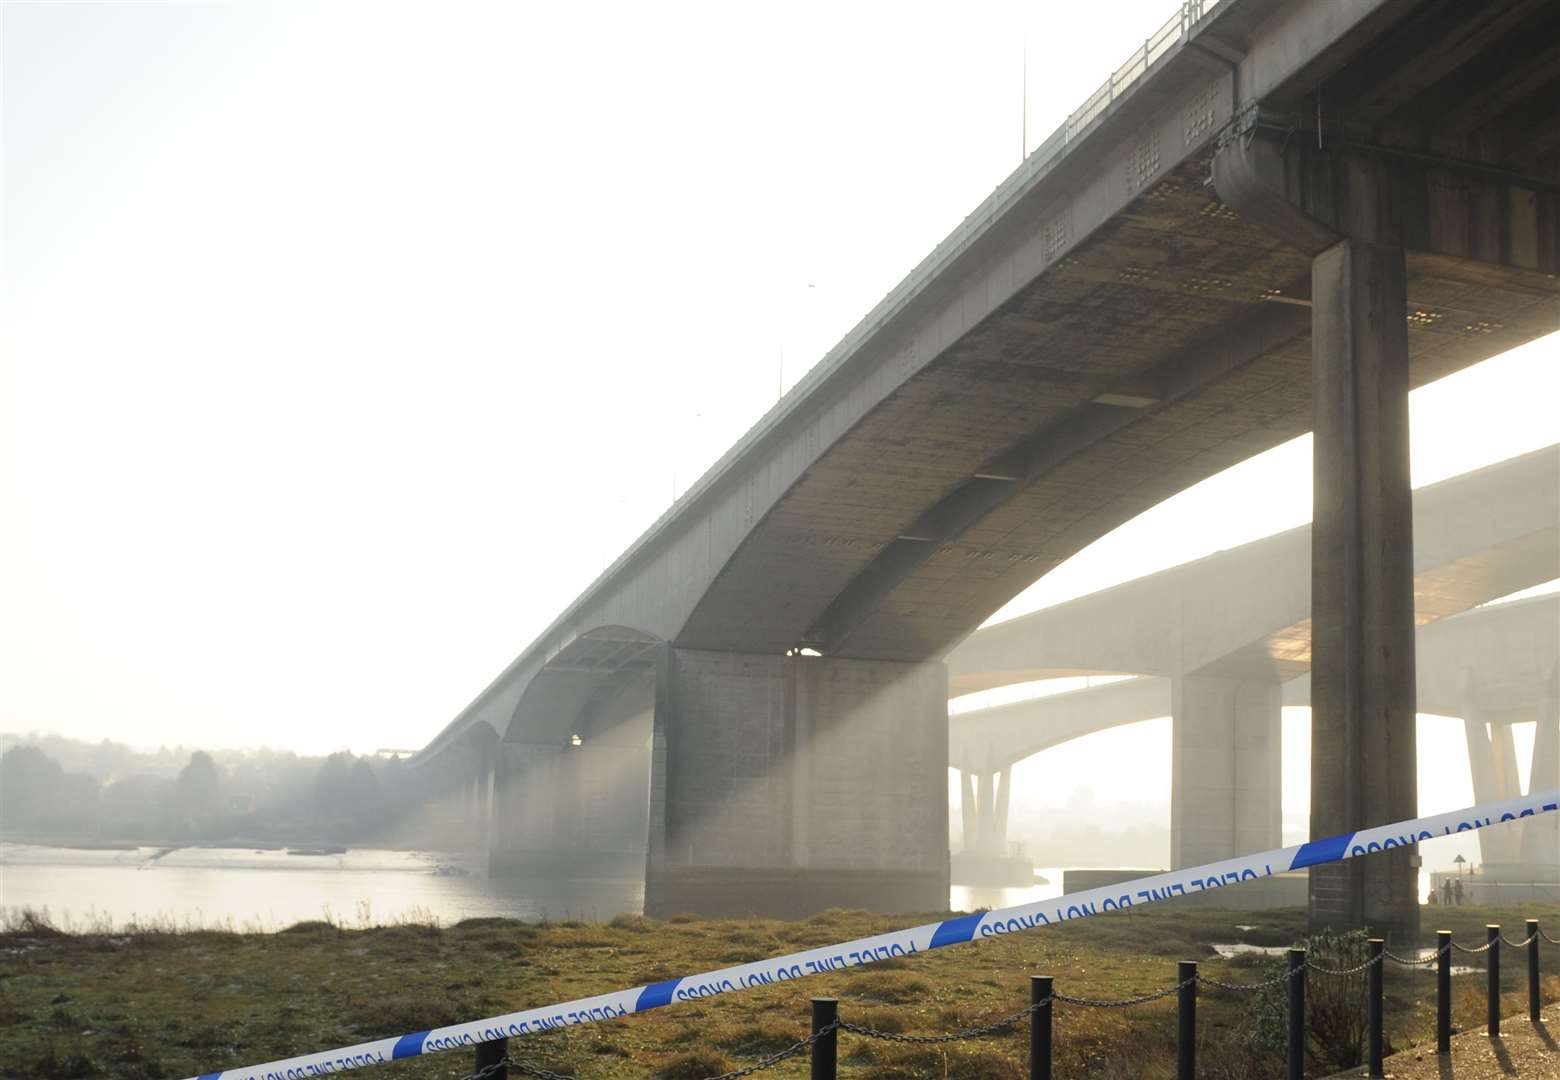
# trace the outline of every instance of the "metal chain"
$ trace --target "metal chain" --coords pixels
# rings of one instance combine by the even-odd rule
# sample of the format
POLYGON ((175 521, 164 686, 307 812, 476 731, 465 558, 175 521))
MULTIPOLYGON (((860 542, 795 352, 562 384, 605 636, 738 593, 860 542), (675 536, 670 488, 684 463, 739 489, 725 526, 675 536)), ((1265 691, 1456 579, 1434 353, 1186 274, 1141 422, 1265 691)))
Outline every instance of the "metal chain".
POLYGON ((1472 948, 1453 942, 1452 945, 1454 949, 1462 953, 1470 955, 1477 955, 1488 951, 1494 942, 1487 942, 1481 946, 1472 948))
POLYGON ((1163 990, 1138 997, 1119 1000, 1104 1000, 1073 997, 1053 990, 1054 999, 1062 1002, 1079 1006, 1101 1008, 1125 1008, 1158 1000, 1175 994, 1186 987, 1198 981, 1198 976, 1194 976, 1176 985, 1163 990))
POLYGON ((1560 946, 1560 938, 1555 938, 1550 936, 1544 930, 1540 929, 1539 932, 1540 936, 1551 945, 1560 946))
POLYGON ((913 1035, 889 1032, 867 1026, 841 1022, 839 1026, 843 1030, 870 1038, 903 1043, 928 1044, 946 1043, 983 1037, 997 1033, 1028 1017, 1041 1008, 1049 1005, 1061 995, 1054 994, 1034 1003, 1022 1010, 986 1025, 974 1027, 943 1035, 913 1035))
POLYGON ((522 1061, 517 1061, 506 1056, 461 1079, 464 1080, 486 1080, 502 1070, 511 1069, 523 1075, 538 1078, 538 1080, 577 1080, 575 1076, 556 1073, 522 1061))
MULTIPOLYGON (((771 1068, 784 1061, 810 1050, 813 1045, 824 1037, 848 1026, 836 1021, 786 1048, 762 1059, 747 1067, 708 1078, 705 1080, 737 1080, 771 1068)), ((487 1080, 496 1073, 506 1068, 538 1080, 578 1080, 574 1076, 557 1073, 527 1062, 507 1057, 463 1078, 463 1080, 487 1080)))
MULTIPOLYGON (((553 1072, 535 1065, 506 1058, 505 1061, 509 1067, 523 1075, 533 1077, 539 1080, 578 1080, 572 1074, 568 1075, 553 1072)), ((497 1069, 491 1066, 481 1072, 484 1077, 497 1069)))
POLYGON ((1374 964, 1382 960, 1382 956, 1368 958, 1364 963, 1352 968, 1336 970, 1326 968, 1307 960, 1306 967, 1323 975, 1341 977, 1351 976, 1363 972, 1374 964))
POLYGON ((1520 942, 1512 942, 1501 935, 1499 940, 1508 947, 1515 949, 1524 949, 1537 938, 1537 933, 1520 942))
POLYGON ((788 1059, 799 1055, 808 1050, 820 1039, 848 1026, 836 1020, 807 1037, 776 1053, 762 1059, 750 1066, 706 1079, 709 1080, 736 1080, 768 1069, 788 1059))
POLYGON ((1427 966, 1436 962, 1444 955, 1449 955, 1449 947, 1436 950, 1428 956, 1415 959, 1400 957, 1388 950, 1384 950, 1384 957, 1402 966, 1427 966))
POLYGON ((1290 980, 1301 968, 1287 970, 1273 978, 1262 982, 1246 984, 1236 983, 1226 983, 1206 975, 1201 975, 1199 980, 1219 989, 1232 992, 1251 992, 1265 989, 1282 984, 1290 980))

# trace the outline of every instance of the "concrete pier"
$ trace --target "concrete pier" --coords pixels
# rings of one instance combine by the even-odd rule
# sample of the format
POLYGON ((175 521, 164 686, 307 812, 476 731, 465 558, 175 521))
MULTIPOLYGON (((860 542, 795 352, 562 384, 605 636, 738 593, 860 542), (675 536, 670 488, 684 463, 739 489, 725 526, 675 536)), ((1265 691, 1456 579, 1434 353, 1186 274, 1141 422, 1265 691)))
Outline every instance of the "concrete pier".
MULTIPOLYGON (((1221 146, 1213 163, 1219 196, 1311 257, 1313 516, 1311 539, 1312 721, 1311 836, 1323 838, 1416 815, 1413 523, 1409 460, 1408 393, 1410 388, 1406 266, 1396 175, 1372 159, 1314 152, 1255 133, 1221 146)), ((1399 938, 1418 930, 1417 845, 1371 859, 1331 864, 1310 874, 1311 920, 1314 927, 1372 927, 1399 938)))
POLYGON ((657 667, 645 907, 655 917, 693 909, 706 915, 747 913, 795 917, 838 905, 884 911, 928 911, 945 909, 948 895, 946 671, 942 665, 712 652, 665 647, 657 667))
POLYGON ((569 742, 499 745, 489 866, 492 873, 503 874, 544 868, 547 872, 568 874, 573 868, 586 875, 637 876, 643 866, 648 810, 649 752, 645 746, 615 744, 601 740, 576 746, 569 742))
POLYGON ((1172 743, 1172 794, 1171 861, 1174 868, 1200 864, 1281 845, 1281 694, 1279 682, 1202 676, 1179 676, 1171 679, 1172 743))
MULTIPOLYGON (((1409 461, 1408 368, 1404 253, 1401 248, 1349 237, 1320 253, 1313 261, 1313 360, 1314 470, 1312 576, 1312 837, 1328 836, 1415 816, 1418 811, 1417 787, 1412 514, 1409 461)), ((1417 847, 1318 868, 1311 875, 1312 921, 1319 925, 1386 927, 1406 935, 1418 930, 1417 847)))

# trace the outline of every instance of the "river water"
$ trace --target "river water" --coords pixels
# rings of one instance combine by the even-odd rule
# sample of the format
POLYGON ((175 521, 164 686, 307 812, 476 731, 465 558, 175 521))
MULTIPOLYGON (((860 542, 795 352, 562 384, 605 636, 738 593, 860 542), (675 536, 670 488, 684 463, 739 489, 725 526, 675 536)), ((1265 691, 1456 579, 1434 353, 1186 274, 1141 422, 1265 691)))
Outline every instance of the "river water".
MULTIPOLYGON (((450 924, 470 917, 605 921, 619 913, 642 911, 644 882, 608 872, 595 877, 547 875, 488 877, 482 854, 363 849, 328 854, 302 849, 165 848, 79 849, 5 842, 0 843, 0 909, 45 909, 58 926, 79 928, 119 928, 133 922, 168 926, 276 930, 304 920, 326 919, 350 926, 410 920, 450 924)), ((1046 866, 1035 871, 1043 882, 1028 888, 953 886, 948 909, 961 911, 1008 906, 1060 896, 1063 870, 1046 866)), ((1428 873, 1421 872, 1421 894, 1428 891, 1428 873)))
MULTIPOLYGON (((168 926, 275 930, 304 920, 327 919, 350 926, 410 919, 448 924, 471 917, 604 921, 621 912, 639 912, 643 904, 643 882, 610 876, 562 881, 549 875, 488 877, 481 854, 361 849, 332 853, 285 849, 179 848, 80 849, 0 842, 0 905, 14 913, 23 908, 44 909, 58 926, 79 928, 121 928, 132 922, 168 926)), ((1050 883, 1025 889, 953 887, 949 906, 955 910, 1002 906, 1060 895, 1061 871, 1047 868, 1039 871, 1050 883)))
POLYGON ((327 918, 345 925, 435 919, 446 925, 469 917, 504 916, 529 920, 606 920, 620 912, 641 910, 643 882, 606 879, 571 880, 565 885, 543 878, 488 878, 481 855, 366 849, 327 854, 304 851, 207 848, 88 850, 0 843, 0 907, 46 909, 57 925, 82 928, 130 923, 274 930, 302 921, 327 918))

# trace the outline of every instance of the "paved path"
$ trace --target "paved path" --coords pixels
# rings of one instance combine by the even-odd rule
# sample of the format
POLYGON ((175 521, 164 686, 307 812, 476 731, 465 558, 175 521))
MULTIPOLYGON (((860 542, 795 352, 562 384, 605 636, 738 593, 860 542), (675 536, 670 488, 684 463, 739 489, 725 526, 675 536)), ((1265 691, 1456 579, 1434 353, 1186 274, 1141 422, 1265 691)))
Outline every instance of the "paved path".
MULTIPOLYGON (((1502 1018, 1501 1037, 1492 1041, 1481 1029, 1453 1036, 1450 1058, 1442 1059, 1431 1050, 1415 1049, 1388 1058, 1385 1063, 1385 1074, 1395 1080, 1505 1080, 1510 1077, 1560 1079, 1560 1045, 1556 1042, 1560 1031, 1560 1007, 1551 1007, 1543 1011, 1544 1024, 1534 1026, 1524 1014, 1502 1018)), ((1366 1077, 1367 1069, 1360 1068, 1337 1074, 1337 1078, 1366 1077)))

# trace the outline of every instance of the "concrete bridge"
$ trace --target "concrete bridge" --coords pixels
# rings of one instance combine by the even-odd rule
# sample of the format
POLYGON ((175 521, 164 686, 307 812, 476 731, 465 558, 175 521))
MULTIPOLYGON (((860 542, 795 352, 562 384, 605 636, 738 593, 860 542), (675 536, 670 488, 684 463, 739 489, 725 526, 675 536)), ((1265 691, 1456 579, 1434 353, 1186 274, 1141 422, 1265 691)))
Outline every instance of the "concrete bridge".
MULTIPOLYGON (((1038 749, 1107 727, 1152 717, 1173 716, 1171 863, 1179 868, 1280 845, 1280 701, 1303 675, 1308 705, 1311 640, 1310 526, 1306 525, 978 631, 949 654, 950 684, 955 694, 1060 676, 1094 674, 1161 676, 955 715, 950 724, 950 764, 963 770, 966 843, 990 856, 1003 853, 1009 766, 1038 749)), ((1560 577, 1560 446, 1552 446, 1420 489, 1413 497, 1414 611, 1421 656, 1428 625, 1495 599, 1560 577)), ((1435 712, 1450 699, 1442 686, 1448 669, 1494 679, 1493 669, 1438 658, 1432 671, 1419 666, 1418 712, 1435 712)), ((1552 633, 1537 633, 1520 655, 1540 668, 1539 683, 1560 656, 1552 633)))
MULTIPOLYGON (((1318 432, 1312 562, 1315 719, 1313 833, 1328 834, 1409 816, 1413 806, 1413 628, 1406 399, 1408 389, 1555 329, 1560 318, 1556 7, 1540 0, 1474 6, 1452 0, 1226 0, 1184 7, 433 741, 421 757, 483 753, 496 820, 494 855, 615 834, 611 805, 565 808, 536 794, 541 776, 559 791, 590 757, 649 779, 647 910, 796 912, 836 904, 929 910, 947 902, 945 653, 1020 590, 1096 538, 1172 493, 1310 428, 1318 432), (615 732, 648 721, 654 747, 642 771, 615 732)), ((1313 874, 1316 921, 1412 928, 1418 917, 1408 852, 1313 874)))

